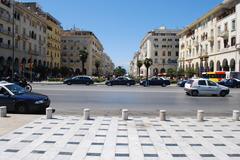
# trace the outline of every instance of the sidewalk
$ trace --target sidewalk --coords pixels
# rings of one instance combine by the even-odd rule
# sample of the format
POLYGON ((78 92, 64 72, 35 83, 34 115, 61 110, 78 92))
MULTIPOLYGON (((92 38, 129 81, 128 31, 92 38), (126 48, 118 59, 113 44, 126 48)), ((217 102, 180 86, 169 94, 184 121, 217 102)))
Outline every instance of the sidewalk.
POLYGON ((223 117, 219 118, 213 117, 206 118, 205 122, 198 122, 192 118, 171 118, 167 121, 159 121, 159 118, 133 117, 129 121, 124 121, 117 117, 95 117, 91 120, 83 120, 82 117, 70 116, 55 116, 54 119, 48 120, 42 117, 12 132, 0 137, 0 160, 35 160, 39 159, 44 160, 101 160, 155 160, 180 160, 201 160, 199 159, 210 160, 216 159, 223 160, 240 160, 240 121, 235 122, 228 118, 223 117))

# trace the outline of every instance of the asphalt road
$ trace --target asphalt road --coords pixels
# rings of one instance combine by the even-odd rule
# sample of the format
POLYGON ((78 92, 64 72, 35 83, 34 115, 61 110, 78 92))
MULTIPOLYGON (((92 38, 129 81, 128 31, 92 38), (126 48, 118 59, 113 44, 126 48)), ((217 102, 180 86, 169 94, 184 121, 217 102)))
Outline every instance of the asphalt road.
POLYGON ((204 96, 200 97, 193 97, 185 95, 183 88, 173 86, 165 87, 166 88, 153 86, 149 87, 135 86, 128 87, 126 86, 110 86, 112 87, 101 85, 96 86, 74 85, 69 86, 65 85, 33 85, 33 91, 36 92, 45 94, 49 96, 51 100, 51 106, 56 109, 58 114, 69 114, 78 115, 82 114, 82 108, 90 108, 92 114, 99 115, 120 115, 122 108, 127 108, 132 115, 147 115, 158 116, 158 109, 166 109, 169 115, 180 116, 195 116, 196 110, 201 109, 205 110, 206 114, 217 116, 229 116, 234 109, 240 109, 240 89, 231 89, 230 95, 223 97, 208 97, 204 96))

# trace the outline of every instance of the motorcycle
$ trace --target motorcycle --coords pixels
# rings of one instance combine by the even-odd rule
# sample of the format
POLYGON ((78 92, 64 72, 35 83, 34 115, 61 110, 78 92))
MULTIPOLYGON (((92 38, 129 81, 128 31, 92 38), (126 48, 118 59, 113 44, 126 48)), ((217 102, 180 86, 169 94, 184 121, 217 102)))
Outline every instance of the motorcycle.
POLYGON ((32 87, 26 80, 22 80, 18 82, 15 83, 22 87, 26 89, 27 91, 31 92, 32 91, 32 87))

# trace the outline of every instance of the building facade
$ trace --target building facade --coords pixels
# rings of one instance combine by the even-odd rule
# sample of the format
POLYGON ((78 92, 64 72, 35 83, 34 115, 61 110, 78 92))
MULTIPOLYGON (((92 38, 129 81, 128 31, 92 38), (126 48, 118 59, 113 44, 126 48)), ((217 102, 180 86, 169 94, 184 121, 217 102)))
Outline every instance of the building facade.
MULTIPOLYGON (((149 69, 149 76, 156 76, 165 74, 169 68, 176 69, 177 67, 177 62, 179 51, 179 39, 177 33, 178 35, 179 30, 175 29, 166 29, 165 27, 161 27, 158 29, 156 29, 147 33, 147 34, 142 41, 140 47, 139 54, 135 54, 133 63, 135 67, 134 72, 132 75, 135 77, 138 75, 136 70, 137 60, 145 61, 143 60, 146 58, 150 58, 153 60, 153 64, 149 69)), ((140 70, 140 76, 146 76, 146 67, 143 65, 140 70)))
POLYGON ((239 67, 240 59, 240 0, 225 0, 225 1, 194 22, 179 33, 180 39, 180 53, 178 61, 178 67, 184 69, 193 68, 199 75, 205 71, 240 71, 240 65, 239 67))
MULTIPOLYGON (((101 43, 98 39, 94 34, 93 32, 89 31, 81 31, 78 29, 73 29, 69 30, 65 30, 62 34, 61 38, 62 46, 61 44, 62 49, 61 53, 62 59, 62 65, 71 68, 74 73, 80 74, 84 73, 82 66, 83 65, 80 59, 80 55, 79 54, 81 50, 85 50, 88 54, 86 62, 84 64, 84 68, 86 72, 87 75, 94 75, 97 73, 96 64, 95 66, 96 61, 100 61, 100 65, 102 66, 106 63, 104 61, 110 60, 111 61, 109 57, 103 52, 104 49, 101 43)), ((113 62, 108 62, 111 63, 113 62)))
POLYGON ((14 4, 9 1, 1 1, 0 6, 1 11, 0 16, 0 54, 0 67, 2 76, 11 75, 12 65, 12 60, 14 63, 14 71, 24 74, 30 72, 40 65, 46 65, 47 37, 47 33, 46 32, 47 26, 45 22, 39 15, 23 5, 23 4, 16 2, 14 4), (14 19, 12 17, 14 11, 14 19), (14 51, 14 56, 12 55, 14 51))
POLYGON ((25 3, 21 3, 35 12, 37 12, 40 17, 43 18, 47 25, 47 66, 50 68, 60 68, 61 58, 61 46, 60 48, 61 42, 61 34, 62 30, 61 23, 49 13, 48 12, 44 12, 39 5, 35 2, 23 2, 25 3))
POLYGON ((130 62, 129 73, 130 76, 135 77, 139 76, 139 71, 137 65, 137 63, 139 59, 140 52, 136 52, 135 54, 134 52, 134 56, 132 61, 130 62))

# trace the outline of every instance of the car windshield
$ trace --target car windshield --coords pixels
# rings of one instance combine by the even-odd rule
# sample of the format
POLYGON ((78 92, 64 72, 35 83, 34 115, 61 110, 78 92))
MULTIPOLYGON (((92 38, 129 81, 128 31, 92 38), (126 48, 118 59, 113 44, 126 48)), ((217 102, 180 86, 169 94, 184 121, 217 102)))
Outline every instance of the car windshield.
POLYGON ((26 90, 18 85, 14 84, 10 84, 12 85, 6 85, 6 89, 7 87, 13 94, 17 95, 22 94, 28 92, 26 90))

